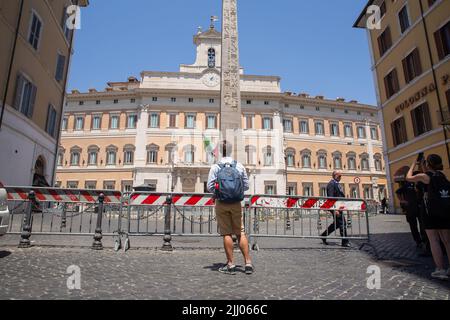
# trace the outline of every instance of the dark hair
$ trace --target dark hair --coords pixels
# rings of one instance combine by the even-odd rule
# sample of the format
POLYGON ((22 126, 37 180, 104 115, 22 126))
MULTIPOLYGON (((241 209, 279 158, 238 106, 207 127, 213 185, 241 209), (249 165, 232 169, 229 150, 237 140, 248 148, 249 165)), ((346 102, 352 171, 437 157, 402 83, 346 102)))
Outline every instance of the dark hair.
POLYGON ((227 157, 231 156, 232 152, 232 145, 225 140, 222 143, 222 155, 223 157, 227 157))
POLYGON ((434 170, 443 170, 443 166, 442 159, 439 155, 435 154, 432 154, 427 157, 427 166, 434 170))

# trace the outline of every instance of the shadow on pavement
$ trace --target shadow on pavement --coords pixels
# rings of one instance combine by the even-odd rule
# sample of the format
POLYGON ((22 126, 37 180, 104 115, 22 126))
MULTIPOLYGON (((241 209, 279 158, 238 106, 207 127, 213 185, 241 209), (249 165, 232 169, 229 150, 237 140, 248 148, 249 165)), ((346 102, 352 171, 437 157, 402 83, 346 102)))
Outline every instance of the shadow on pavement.
MULTIPOLYGON (((434 272, 435 266, 432 257, 421 257, 418 251, 410 233, 389 233, 387 234, 375 234, 371 236, 371 241, 362 247, 360 251, 369 255, 374 260, 376 264, 392 268, 404 273, 409 273, 440 285, 450 289, 450 280, 438 280, 431 278, 431 272, 434 272)), ((445 255, 444 259, 448 264, 448 259, 445 255)))
MULTIPOLYGON (((209 269, 209 270, 214 272, 218 272, 218 269, 224 266, 226 264, 224 263, 215 263, 211 265, 203 267, 203 269, 209 269)), ((242 273, 246 273, 245 272, 244 266, 240 265, 236 265, 236 272, 242 273)))
POLYGON ((0 259, 7 257, 12 254, 10 253, 12 252, 7 251, 0 251, 0 259))

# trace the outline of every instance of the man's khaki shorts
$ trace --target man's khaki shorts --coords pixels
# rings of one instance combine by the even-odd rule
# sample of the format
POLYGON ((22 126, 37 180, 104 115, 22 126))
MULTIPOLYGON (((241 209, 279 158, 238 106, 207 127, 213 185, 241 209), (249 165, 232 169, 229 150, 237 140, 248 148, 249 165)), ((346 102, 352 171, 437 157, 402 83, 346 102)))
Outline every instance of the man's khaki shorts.
POLYGON ((215 205, 217 222, 219 227, 219 232, 221 236, 227 235, 231 235, 233 234, 238 236, 246 232, 244 226, 242 212, 241 203, 239 202, 231 204, 226 203, 216 200, 216 207, 215 205))

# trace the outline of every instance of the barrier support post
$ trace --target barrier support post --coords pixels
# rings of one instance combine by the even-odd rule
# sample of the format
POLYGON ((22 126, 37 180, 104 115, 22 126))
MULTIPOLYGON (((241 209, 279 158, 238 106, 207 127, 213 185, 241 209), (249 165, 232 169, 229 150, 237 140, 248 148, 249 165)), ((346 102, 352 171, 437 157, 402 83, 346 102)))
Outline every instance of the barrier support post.
POLYGON ((92 247, 93 250, 103 250, 103 246, 101 241, 102 239, 102 220, 104 208, 104 195, 105 194, 101 193, 98 198, 98 208, 97 219, 97 223, 95 231, 94 240, 92 247))
POLYGON ((62 207, 63 209, 61 217, 61 224, 60 229, 61 231, 66 228, 67 217, 66 214, 67 207, 66 203, 63 203, 62 207))
POLYGON ((21 235, 21 239, 19 243, 19 248, 29 248, 31 247, 31 243, 29 239, 31 237, 32 225, 32 210, 34 203, 35 205, 36 199, 35 193, 34 191, 30 191, 28 197, 28 204, 25 215, 25 218, 21 235))
POLYGON ((161 250, 170 252, 174 250, 173 249, 171 242, 171 216, 172 199, 172 195, 168 194, 166 198, 165 209, 165 217, 164 238, 164 242, 162 247, 161 250))

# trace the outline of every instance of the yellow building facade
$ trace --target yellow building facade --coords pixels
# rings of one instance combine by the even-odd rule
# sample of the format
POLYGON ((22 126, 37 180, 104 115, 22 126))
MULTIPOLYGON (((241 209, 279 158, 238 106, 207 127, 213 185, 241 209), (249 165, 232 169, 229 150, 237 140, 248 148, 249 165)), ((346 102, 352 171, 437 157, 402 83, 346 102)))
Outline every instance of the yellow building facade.
POLYGON ((450 70, 450 1, 440 0, 402 0, 392 1, 370 0, 353 26, 367 29, 372 59, 372 68, 377 94, 379 113, 383 130, 384 156, 386 163, 390 198, 396 200, 392 205, 399 211, 399 201, 393 196, 395 191, 400 186, 395 182, 401 180, 401 167, 410 166, 420 152, 424 152, 426 156, 433 153, 442 156, 446 175, 450 176, 449 140, 450 70))
POLYGON ((0 0, 0 33, 1 37, 0 56, 0 105, 1 109, 0 124, 0 183, 6 185, 33 185, 51 184, 54 180, 55 166, 65 94, 65 89, 73 42, 74 28, 70 28, 71 17, 69 7, 75 8, 86 7, 90 3, 86 0, 62 0, 58 1, 36 0, 20 0, 14 1, 0 0))

